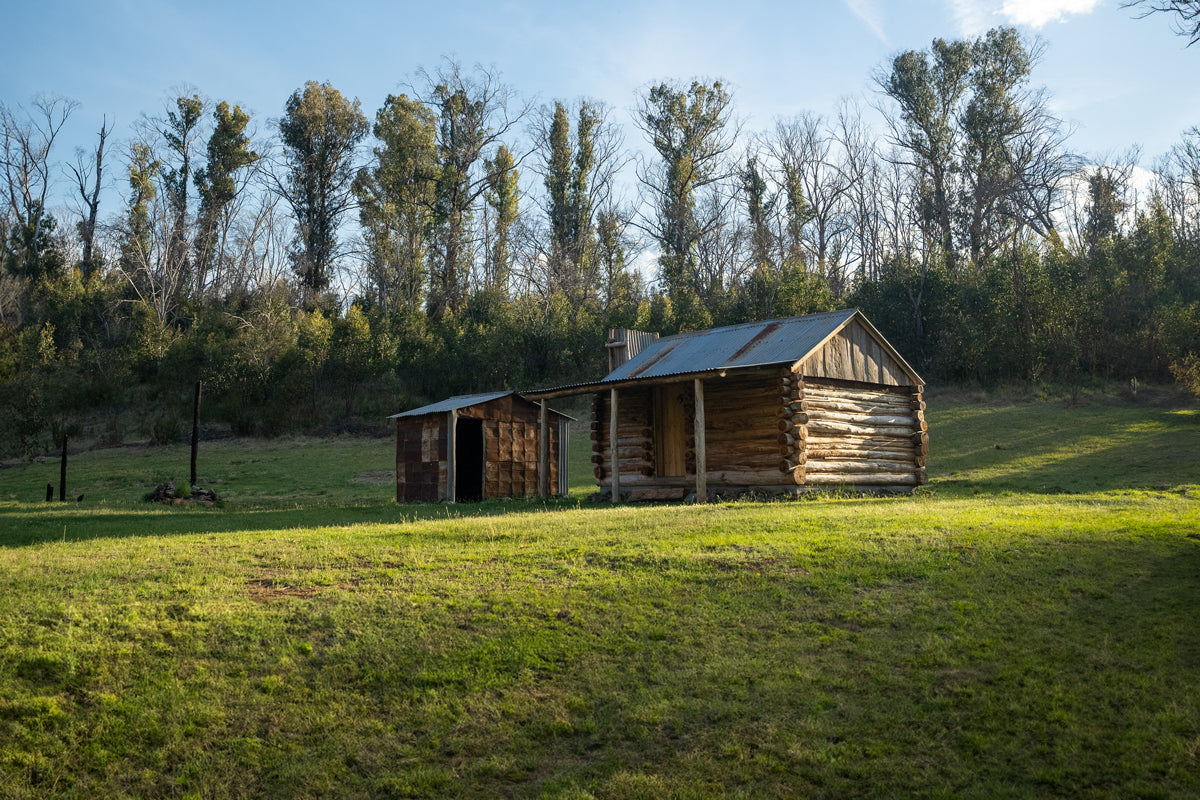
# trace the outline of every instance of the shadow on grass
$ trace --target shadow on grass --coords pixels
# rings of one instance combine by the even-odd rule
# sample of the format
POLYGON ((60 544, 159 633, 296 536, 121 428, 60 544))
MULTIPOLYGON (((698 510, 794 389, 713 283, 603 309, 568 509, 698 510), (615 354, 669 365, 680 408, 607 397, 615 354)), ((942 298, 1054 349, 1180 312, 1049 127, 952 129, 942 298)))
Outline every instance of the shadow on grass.
POLYGON ((99 539, 305 529, 332 528, 363 524, 401 525, 434 520, 503 516, 573 509, 592 505, 576 498, 546 500, 506 500, 456 505, 383 503, 358 505, 320 505, 279 508, 163 508, 147 504, 145 510, 128 507, 91 508, 70 504, 0 504, 0 548, 26 546, 58 541, 75 542, 99 539))
POLYGON ((1200 413, 1131 407, 1088 407, 1068 410, 1052 404, 1029 404, 1020 406, 955 408, 933 419, 928 471, 938 487, 985 493, 1012 491, 1053 494, 1145 488, 1166 489, 1200 482, 1200 413))

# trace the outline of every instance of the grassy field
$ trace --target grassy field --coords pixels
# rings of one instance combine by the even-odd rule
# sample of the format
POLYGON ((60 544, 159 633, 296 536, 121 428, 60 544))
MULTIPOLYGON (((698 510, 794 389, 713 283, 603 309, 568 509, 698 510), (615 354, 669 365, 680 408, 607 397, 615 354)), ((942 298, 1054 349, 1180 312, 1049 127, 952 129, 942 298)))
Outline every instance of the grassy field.
POLYGON ((187 448, 101 450, 72 457, 69 492, 83 503, 37 503, 59 474, 55 460, 0 470, 0 797, 372 797, 693 798, 722 797, 1200 797, 1200 412, 1180 404, 1151 406, 1098 398, 1086 404, 974 402, 934 395, 929 405, 931 485, 913 497, 619 508, 590 504, 586 446, 577 440, 572 498, 453 506, 397 506, 391 499, 392 442, 355 439, 209 443, 201 449, 201 482, 226 498, 220 507, 151 507, 140 498, 161 480, 187 478, 187 448))

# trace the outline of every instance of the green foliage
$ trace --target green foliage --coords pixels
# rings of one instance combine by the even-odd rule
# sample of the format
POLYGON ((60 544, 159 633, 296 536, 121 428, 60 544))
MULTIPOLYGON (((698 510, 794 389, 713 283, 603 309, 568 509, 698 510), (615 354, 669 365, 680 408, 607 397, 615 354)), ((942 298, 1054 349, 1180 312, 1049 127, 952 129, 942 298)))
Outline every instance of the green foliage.
MULTIPOLYGON (((687 87, 666 82, 654 84, 643 98, 637 113, 639 125, 662 160, 657 170, 641 178, 653 195, 654 211, 653 233, 661 250, 659 266, 663 282, 675 301, 688 309, 694 304, 688 296, 714 288, 703 285, 696 271, 695 247, 703 229, 698 214, 698 193, 708 186, 725 179, 730 171, 724 157, 732 146, 732 98, 720 80, 709 83, 694 81, 687 87)), ((686 314, 690 320, 698 320, 701 316, 689 310, 686 314)))
POLYGON ((374 300, 386 311, 411 313, 420 309, 424 301, 426 282, 425 276, 432 221, 431 212, 437 169, 435 142, 436 122, 434 115, 424 104, 405 95, 389 95, 376 117, 373 134, 382 144, 374 149, 375 165, 359 172, 353 189, 360 203, 360 220, 365 230, 364 237, 369 249, 368 260, 374 300))
POLYGON ((282 189, 296 220, 297 242, 293 252, 293 267, 303 288, 312 295, 329 287, 329 267, 337 255, 339 225, 352 200, 351 188, 355 173, 355 154, 359 143, 371 129, 356 100, 350 101, 328 83, 308 81, 302 90, 297 90, 288 100, 279 127, 286 165, 286 177, 282 189))
POLYGON ((198 228, 194 250, 196 277, 196 295, 202 295, 207 284, 209 271, 215 266, 219 267, 224 258, 225 232, 229 209, 237 194, 236 176, 238 172, 254 164, 260 156, 250 148, 250 142, 245 130, 251 118, 239 106, 229 107, 228 103, 221 101, 213 112, 214 128, 207 144, 207 161, 205 167, 196 171, 194 179, 199 196, 198 228))
POLYGON ((1190 393, 1200 398, 1200 353, 1191 352, 1185 354, 1171 365, 1171 372, 1177 382, 1190 393))

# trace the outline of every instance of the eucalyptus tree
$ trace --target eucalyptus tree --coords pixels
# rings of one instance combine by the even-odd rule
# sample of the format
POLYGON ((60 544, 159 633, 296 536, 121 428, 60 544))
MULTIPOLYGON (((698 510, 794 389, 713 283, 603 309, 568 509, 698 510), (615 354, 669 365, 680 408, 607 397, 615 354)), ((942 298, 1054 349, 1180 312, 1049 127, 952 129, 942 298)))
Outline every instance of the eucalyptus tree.
POLYGON ((935 40, 929 51, 906 51, 893 59, 890 71, 876 78, 882 90, 896 105, 889 118, 893 142, 902 160, 917 176, 920 200, 919 221, 927 236, 953 268, 964 254, 977 267, 1006 243, 1013 242, 1027 229, 1052 242, 1059 240, 1055 224, 1066 182, 1079 163, 1064 147, 1069 130, 1049 109, 1046 92, 1029 88, 1032 70, 1043 52, 1039 45, 1028 46, 1012 28, 998 28, 971 42, 935 40))
POLYGON ((205 104, 198 94, 175 97, 173 108, 169 107, 165 117, 152 121, 163 144, 161 152, 162 162, 160 171, 164 196, 168 206, 170 232, 165 256, 169 263, 166 268, 185 277, 180 290, 186 289, 192 266, 189 250, 190 245, 189 188, 193 178, 193 162, 202 132, 200 124, 205 104))
POLYGON ((537 156, 535 170, 541 175, 546 192, 543 207, 548 227, 546 243, 540 252, 547 274, 546 284, 550 292, 562 291, 575 305, 599 297, 599 266, 596 261, 596 209, 612 205, 614 177, 627 161, 620 132, 611 122, 609 108, 595 101, 580 100, 574 110, 576 129, 571 129, 571 109, 561 102, 555 102, 553 109, 544 108, 538 118, 533 132, 537 156))
POLYGON ((610 320, 623 309, 636 308, 641 293, 640 276, 630 267, 638 254, 638 240, 632 235, 630 222, 631 214, 610 203, 598 210, 596 217, 596 245, 595 260, 600 276, 600 297, 603 309, 610 320))
POLYGON ((897 109, 888 119, 892 130, 893 142, 918 177, 920 196, 919 218, 927 235, 934 239, 951 264, 956 256, 953 202, 959 145, 955 114, 967 89, 970 66, 970 44, 964 41, 949 42, 940 38, 933 41, 929 52, 909 50, 893 58, 890 72, 876 78, 885 95, 895 102, 897 109))
POLYGON ((487 233, 488 244, 485 257, 485 281, 488 286, 503 293, 507 291, 512 258, 511 233, 518 216, 519 174, 515 167, 512 152, 504 145, 499 145, 493 158, 486 161, 486 171, 489 176, 488 190, 485 194, 488 208, 491 212, 492 222, 487 233))
POLYGON ((154 341, 159 343, 159 356, 165 350, 164 335, 178 306, 182 288, 187 279, 182 261, 170 257, 175 211, 173 203, 163 198, 159 189, 163 164, 150 141, 136 140, 130 143, 126 159, 126 175, 129 189, 123 218, 119 226, 120 246, 117 268, 154 324, 154 341))
POLYGON ((213 112, 214 126, 206 147, 206 165, 195 172, 194 180, 200 200, 194 245, 195 273, 195 294, 201 297, 209 285, 210 271, 215 271, 211 278, 216 287, 220 287, 234 203, 239 191, 239 175, 259 161, 259 154, 252 150, 246 128, 250 120, 249 115, 236 105, 231 109, 227 102, 221 101, 213 112))
POLYGON ((436 117, 435 136, 436 173, 433 186, 429 264, 430 281, 428 311, 434 319, 440 319, 448 312, 457 312, 464 307, 468 294, 468 283, 475 265, 476 245, 482 238, 473 224, 482 198, 501 173, 519 167, 524 154, 509 162, 495 158, 495 153, 530 110, 528 103, 522 103, 496 73, 479 67, 468 75, 454 61, 448 61, 435 73, 420 72, 425 84, 418 97, 436 117))
POLYGON ((376 115, 373 131, 379 143, 374 149, 372 164, 361 169, 355 181, 354 190, 359 202, 359 215, 366 246, 366 259, 375 298, 384 309, 418 311, 425 302, 425 271, 437 171, 436 146, 436 116, 424 103, 403 94, 388 96, 376 115))
POLYGON ((759 156, 751 151, 746 157, 740 175, 742 187, 742 194, 745 200, 746 214, 750 229, 748 255, 751 269, 764 269, 771 270, 774 266, 775 238, 772 228, 772 218, 778 195, 771 193, 767 179, 759 163, 759 156))
POLYGON ((354 203, 353 186, 358 146, 369 131, 368 121, 362 113, 358 99, 349 100, 330 84, 308 81, 302 89, 297 89, 286 102, 284 115, 278 124, 283 152, 281 168, 274 181, 276 190, 291 207, 296 226, 296 238, 292 253, 293 267, 307 301, 330 285, 331 268, 339 253, 339 229, 344 216, 354 203))
POLYGON ((726 206, 735 199, 736 192, 717 192, 721 185, 736 178, 738 168, 731 156, 740 126, 733 116, 732 97, 719 80, 709 82, 694 80, 688 86, 664 81, 651 86, 640 98, 635 114, 635 123, 658 153, 658 160, 641 160, 636 171, 645 199, 637 224, 654 239, 660 250, 659 265, 661 279, 670 294, 682 297, 691 292, 707 298, 717 287, 704 285, 697 267, 696 246, 701 236, 714 231, 726 221, 726 206), (702 195, 710 195, 716 202, 701 203, 702 195))

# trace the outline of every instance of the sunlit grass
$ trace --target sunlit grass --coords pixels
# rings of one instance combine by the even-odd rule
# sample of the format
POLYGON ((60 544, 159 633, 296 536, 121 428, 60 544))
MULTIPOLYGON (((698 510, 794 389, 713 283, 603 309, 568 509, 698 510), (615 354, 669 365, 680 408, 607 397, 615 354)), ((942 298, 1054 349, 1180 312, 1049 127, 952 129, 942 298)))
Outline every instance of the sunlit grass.
MULTIPOLYGON (((576 472, 568 501, 397 506, 391 485, 356 482, 360 474, 387 470, 394 459, 390 441, 219 442, 203 448, 201 472, 228 500, 218 508, 153 507, 139 499, 151 482, 186 473, 186 449, 82 453, 72 460, 73 485, 88 493, 83 503, 24 502, 25 485, 57 481, 56 463, 0 470, 0 567, 0 797, 979 797, 1183 797, 1200 795, 1200 638, 1200 477, 1197 473, 1197 415, 1125 406, 1071 409, 1053 404, 935 407, 931 402, 931 485, 914 496, 632 507, 581 502, 591 483, 576 472), (1133 466, 1098 471, 1115 459, 1133 466)), ((573 453, 586 470, 586 443, 573 453)))

